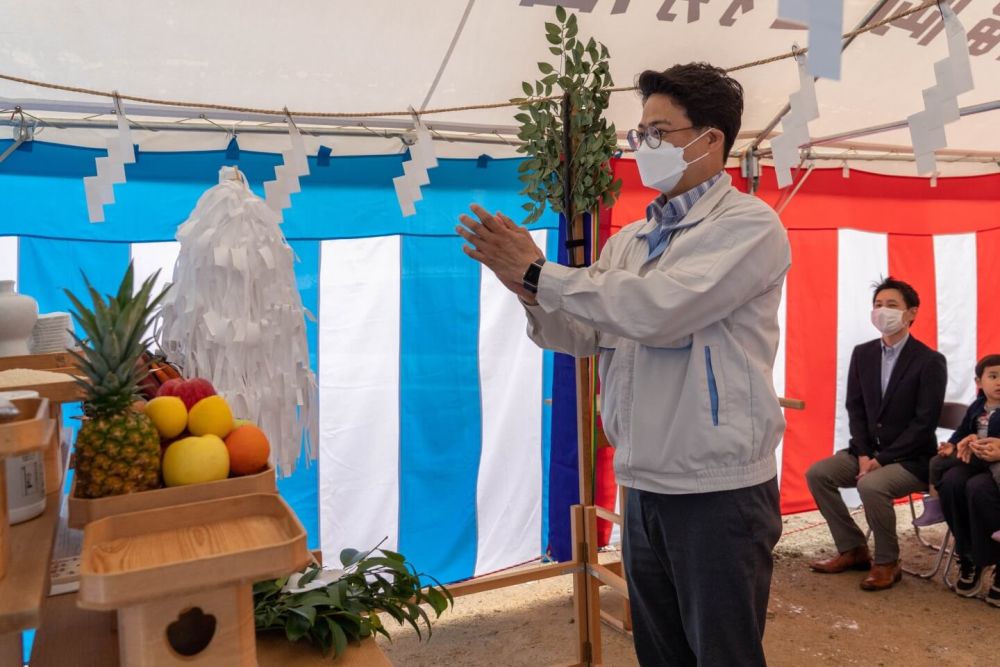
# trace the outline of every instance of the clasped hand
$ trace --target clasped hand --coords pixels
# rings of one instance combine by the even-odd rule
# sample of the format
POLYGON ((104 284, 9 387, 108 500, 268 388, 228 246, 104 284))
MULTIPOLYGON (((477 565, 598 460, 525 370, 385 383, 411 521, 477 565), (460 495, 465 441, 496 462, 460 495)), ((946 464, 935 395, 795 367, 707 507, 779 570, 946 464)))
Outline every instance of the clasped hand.
POLYGON ((462 224, 456 227, 456 232, 470 244, 463 247, 463 251, 470 257, 480 262, 490 269, 507 288, 529 303, 535 303, 534 294, 524 288, 522 282, 525 273, 532 263, 539 259, 544 259, 544 253, 538 248, 527 229, 515 223, 502 213, 490 214, 479 205, 471 205, 471 211, 477 216, 478 221, 463 213, 459 219, 462 224))
POLYGON ((859 472, 855 480, 859 480, 865 475, 878 469, 883 466, 874 458, 866 456, 859 456, 859 472))
POLYGON ((979 438, 969 444, 969 449, 981 460, 990 463, 1000 461, 1000 438, 991 437, 979 438))

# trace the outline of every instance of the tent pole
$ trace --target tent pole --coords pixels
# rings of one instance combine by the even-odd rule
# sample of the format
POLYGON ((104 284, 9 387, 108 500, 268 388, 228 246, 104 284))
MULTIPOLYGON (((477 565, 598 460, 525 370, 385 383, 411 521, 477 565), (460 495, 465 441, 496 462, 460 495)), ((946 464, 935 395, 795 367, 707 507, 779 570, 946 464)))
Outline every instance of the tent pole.
MULTIPOLYGON (((898 121, 869 127, 813 139, 803 147, 811 147, 876 134, 907 127, 909 122, 905 119, 898 121)), ((1000 99, 960 108, 959 113, 961 117, 974 115, 1000 109, 1000 99)))
MULTIPOLYGON (((132 119, 134 129, 158 132, 208 132, 222 134, 234 131, 240 135, 259 134, 287 135, 288 131, 284 125, 237 126, 233 129, 209 123, 153 122, 139 123, 132 119)), ((350 127, 338 128, 312 128, 299 124, 300 129, 306 136, 315 136, 368 137, 377 136, 388 139, 404 139, 410 135, 411 130, 377 130, 366 124, 367 129, 350 127)), ((432 128, 434 137, 449 142, 517 146, 523 143, 514 137, 508 138, 498 134, 464 134, 456 132, 442 132, 432 128)), ((67 129, 114 130, 118 128, 117 121, 50 118, 38 118, 37 123, 39 127, 51 127, 55 129, 67 129)), ((19 121, 11 121, 0 117, 0 125, 18 125, 19 121)))
POLYGON ((8 156, 19 148, 24 142, 24 138, 19 138, 14 141, 14 143, 5 150, 0 156, 0 163, 2 163, 8 156))
MULTIPOLYGON (((818 146, 841 144, 850 139, 882 133, 907 127, 909 122, 905 119, 817 138, 802 146, 807 149, 818 146)), ((991 101, 960 108, 959 113, 961 117, 969 116, 994 111, 1000 109, 1000 100, 991 101)), ((946 149, 950 155, 958 157, 968 156, 982 158, 989 162, 993 161, 994 154, 971 150, 967 152, 957 149, 946 149)), ((770 157, 773 151, 769 148, 758 152, 758 157, 770 157)), ((851 155, 849 159, 863 159, 874 160, 879 156, 860 157, 851 155)), ((883 146, 872 146, 870 150, 890 150, 883 146)), ((858 144, 853 147, 859 150, 869 150, 862 144, 858 144)), ((827 159, 845 159, 833 155, 827 159)), ((816 159, 823 159, 816 155, 816 159)))
MULTIPOLYGON (((285 130, 285 117, 257 113, 161 106, 136 103, 125 106, 126 115, 130 117, 142 116, 154 118, 176 118, 182 121, 198 119, 207 114, 215 121, 273 123, 285 130)), ((0 109, 12 109, 19 108, 30 111, 84 114, 92 116, 115 115, 113 104, 106 102, 88 102, 72 100, 12 99, 0 97, 0 109)), ((296 115, 295 120, 298 125, 308 125, 363 129, 367 127, 383 129, 410 130, 414 127, 411 117, 365 118, 340 117, 336 118, 301 116, 296 115)), ((451 121, 441 121, 429 117, 422 119, 429 130, 441 132, 462 132, 492 135, 496 132, 516 136, 520 128, 514 125, 492 125, 451 121)), ((60 124, 60 119, 54 119, 53 123, 60 124)), ((236 127, 242 132, 247 128, 236 127)))
POLYGON ((805 182, 809 177, 815 168, 815 164, 810 163, 806 171, 798 181, 794 187, 780 203, 776 208, 776 212, 779 216, 792 200, 805 182))
POLYGON ((431 99, 450 60, 476 0, 468 0, 468 3, 459 22, 458 26, 453 36, 450 44, 440 64, 434 79, 420 107, 422 113, 427 107, 431 99))

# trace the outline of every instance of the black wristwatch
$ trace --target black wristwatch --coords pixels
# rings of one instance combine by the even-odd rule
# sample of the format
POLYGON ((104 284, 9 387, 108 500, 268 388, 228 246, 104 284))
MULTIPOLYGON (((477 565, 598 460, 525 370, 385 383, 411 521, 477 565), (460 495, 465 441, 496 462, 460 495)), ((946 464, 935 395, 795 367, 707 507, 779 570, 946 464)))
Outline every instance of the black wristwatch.
POLYGON ((522 281, 523 287, 532 293, 537 293, 541 270, 546 260, 543 258, 532 263, 525 272, 522 281))

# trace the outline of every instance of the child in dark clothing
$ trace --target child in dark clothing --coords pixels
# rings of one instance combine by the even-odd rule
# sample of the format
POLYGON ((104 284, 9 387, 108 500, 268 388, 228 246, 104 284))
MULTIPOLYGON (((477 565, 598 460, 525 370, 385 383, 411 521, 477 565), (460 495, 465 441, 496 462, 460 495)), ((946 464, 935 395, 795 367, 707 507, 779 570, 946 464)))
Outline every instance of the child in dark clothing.
POLYGON ((1000 437, 1000 355, 987 355, 976 364, 976 385, 979 392, 977 398, 970 406, 961 424, 948 441, 940 444, 937 455, 930 460, 929 469, 930 496, 924 499, 924 512, 912 522, 915 526, 923 527, 935 524, 945 520, 937 495, 937 487, 946 471, 962 462, 990 471, 996 483, 1000 486, 1000 462, 990 463, 977 458, 973 450, 973 444, 986 437, 1000 437))

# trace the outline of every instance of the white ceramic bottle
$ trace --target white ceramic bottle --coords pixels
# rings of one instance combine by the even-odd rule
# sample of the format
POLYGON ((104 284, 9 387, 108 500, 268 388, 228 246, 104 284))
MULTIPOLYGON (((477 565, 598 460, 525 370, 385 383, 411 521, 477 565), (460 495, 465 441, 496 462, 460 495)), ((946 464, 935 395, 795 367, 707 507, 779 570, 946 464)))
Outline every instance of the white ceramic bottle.
POLYGON ((29 340, 38 317, 38 306, 34 299, 25 295, 17 294, 14 290, 14 281, 0 281, 0 356, 17 356, 30 354, 29 340))

